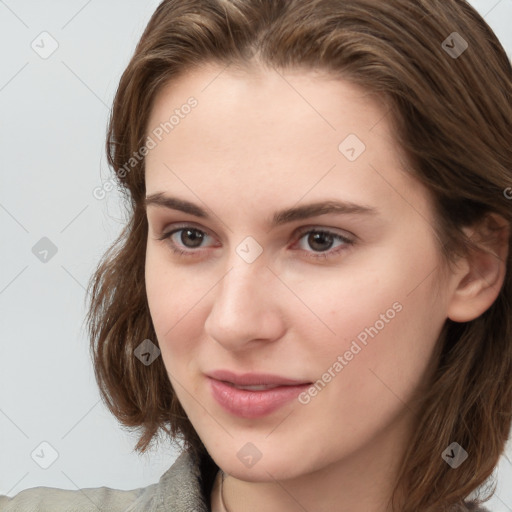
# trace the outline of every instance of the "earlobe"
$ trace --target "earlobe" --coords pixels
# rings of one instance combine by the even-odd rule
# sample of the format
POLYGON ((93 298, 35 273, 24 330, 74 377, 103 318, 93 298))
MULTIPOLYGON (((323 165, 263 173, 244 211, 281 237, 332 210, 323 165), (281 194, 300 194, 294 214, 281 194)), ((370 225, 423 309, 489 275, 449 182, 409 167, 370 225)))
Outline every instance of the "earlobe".
POLYGON ((470 228, 463 228, 470 241, 475 247, 471 248, 465 262, 464 270, 457 276, 455 283, 456 287, 453 292, 447 312, 447 317, 456 322, 468 322, 482 315, 494 302, 498 296, 505 278, 510 234, 510 225, 504 218, 497 214, 492 213, 487 215, 485 219, 477 225, 470 228))

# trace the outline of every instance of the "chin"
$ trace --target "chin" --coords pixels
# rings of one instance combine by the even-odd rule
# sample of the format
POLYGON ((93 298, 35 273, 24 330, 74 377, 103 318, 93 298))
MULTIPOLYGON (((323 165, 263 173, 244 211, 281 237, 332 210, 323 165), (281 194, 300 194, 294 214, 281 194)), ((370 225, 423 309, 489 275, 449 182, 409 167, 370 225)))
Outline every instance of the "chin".
MULTIPOLYGON (((271 482, 275 480, 283 480, 292 479, 316 470, 325 466, 325 461, 319 461, 318 467, 313 467, 304 457, 304 453, 299 449, 294 450, 292 455, 276 451, 276 448, 272 448, 272 452, 266 454, 264 449, 261 450, 262 454, 260 459, 251 466, 242 462, 238 456, 240 449, 234 447, 233 451, 228 449, 208 451, 217 465, 225 472, 238 479, 249 482, 271 482)), ((235 443, 233 444, 244 446, 246 443, 235 443)))

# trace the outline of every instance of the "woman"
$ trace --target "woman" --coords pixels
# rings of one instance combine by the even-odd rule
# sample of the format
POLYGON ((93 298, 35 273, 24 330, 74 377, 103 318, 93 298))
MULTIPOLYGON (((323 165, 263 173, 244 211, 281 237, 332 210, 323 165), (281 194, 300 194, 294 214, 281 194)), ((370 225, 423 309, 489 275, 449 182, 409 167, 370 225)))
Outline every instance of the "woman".
POLYGON ((156 485, 128 491, 104 488, 69 491, 38 487, 0 500, 1 511, 55 510, 192 511, 438 511, 487 510, 473 493, 489 478, 503 453, 512 423, 512 326, 511 321, 512 69, 505 52, 486 22, 464 0, 336 0, 219 0, 201 1, 165 0, 154 13, 119 84, 109 127, 106 153, 129 200, 130 216, 126 229, 105 256, 90 283, 92 299, 88 317, 96 377, 105 403, 124 426, 142 429, 137 449, 143 453, 161 429, 184 444, 182 454, 156 485))

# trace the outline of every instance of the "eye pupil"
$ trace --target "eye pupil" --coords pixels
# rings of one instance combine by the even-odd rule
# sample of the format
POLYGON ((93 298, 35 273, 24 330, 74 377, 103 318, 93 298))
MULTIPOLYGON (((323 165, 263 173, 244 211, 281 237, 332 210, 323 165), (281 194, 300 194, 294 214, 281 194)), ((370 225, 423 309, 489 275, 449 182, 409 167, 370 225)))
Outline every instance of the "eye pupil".
POLYGON ((190 233, 196 234, 189 237, 194 242, 196 242, 196 244, 191 246, 192 247, 196 247, 200 246, 203 236, 199 231, 192 229, 185 229, 182 231, 181 238, 181 243, 182 241, 186 247, 188 245, 187 244, 184 237, 185 237, 185 232, 187 237, 191 234, 190 233))
POLYGON ((310 235, 308 238, 308 242, 313 249, 322 251, 323 250, 327 250, 331 248, 333 241, 333 236, 326 233, 320 232, 310 233, 310 235), (330 240, 330 243, 328 243, 328 247, 325 247, 325 243, 322 247, 322 240, 326 239, 330 240), (319 240, 321 247, 315 247, 315 245, 319 240))

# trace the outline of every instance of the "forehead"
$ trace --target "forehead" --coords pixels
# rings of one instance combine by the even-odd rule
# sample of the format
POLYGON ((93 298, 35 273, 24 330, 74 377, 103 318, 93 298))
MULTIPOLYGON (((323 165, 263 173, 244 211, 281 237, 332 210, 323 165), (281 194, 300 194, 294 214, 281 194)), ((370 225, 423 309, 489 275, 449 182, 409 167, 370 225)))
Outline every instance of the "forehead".
POLYGON ((324 129, 327 135, 338 137, 346 130, 358 128, 363 131, 373 129, 386 115, 389 109, 384 103, 384 97, 379 97, 374 93, 324 71, 300 69, 287 70, 253 69, 243 69, 211 63, 185 72, 162 87, 155 98, 147 127, 147 131, 161 122, 165 122, 175 110, 180 110, 192 97, 198 102, 193 111, 193 120, 183 124, 205 125, 215 116, 217 122, 223 126, 245 124, 246 129, 264 126, 270 128, 272 122, 280 122, 271 126, 273 134, 278 131, 279 126, 288 123, 288 129, 293 128, 293 121, 302 120, 312 123, 308 127, 311 133, 324 129))
POLYGON ((282 71, 272 70, 246 71, 222 66, 208 65, 185 73, 165 86, 155 98, 147 127, 147 134, 155 139, 156 145, 146 157, 146 187, 148 193, 180 189, 191 199, 191 183, 198 194, 227 191, 242 201, 250 194, 252 199, 267 202, 277 200, 284 194, 297 201, 307 193, 313 201, 315 194, 337 191, 348 201, 381 203, 400 200, 399 189, 406 190, 410 200, 421 206, 425 193, 404 170, 405 159, 394 138, 386 104, 374 94, 351 83, 320 72, 307 70, 282 71), (153 135, 157 129, 161 140, 153 135), (171 126, 170 119, 173 114, 175 119, 171 126))

